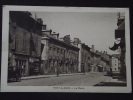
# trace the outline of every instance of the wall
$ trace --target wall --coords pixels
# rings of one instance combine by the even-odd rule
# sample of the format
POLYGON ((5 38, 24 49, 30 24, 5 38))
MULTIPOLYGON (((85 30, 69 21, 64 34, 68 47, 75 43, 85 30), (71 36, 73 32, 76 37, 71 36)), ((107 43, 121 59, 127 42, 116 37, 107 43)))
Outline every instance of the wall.
POLYGON ((42 53, 42 67, 45 71, 44 70, 44 74, 51 73, 55 73, 57 72, 57 68, 59 67, 60 73, 66 73, 70 72, 71 73, 77 71, 78 63, 78 52, 72 49, 71 48, 71 47, 64 46, 66 45, 66 44, 58 40, 51 40, 52 38, 46 39, 49 37, 44 36, 46 37, 42 37, 42 44, 44 44, 44 47, 42 53), (57 43, 60 42, 62 43, 57 43), (45 65, 44 63, 45 61, 45 65))
POLYGON ((113 57, 112 58, 112 71, 118 71, 119 63, 117 58, 113 57))

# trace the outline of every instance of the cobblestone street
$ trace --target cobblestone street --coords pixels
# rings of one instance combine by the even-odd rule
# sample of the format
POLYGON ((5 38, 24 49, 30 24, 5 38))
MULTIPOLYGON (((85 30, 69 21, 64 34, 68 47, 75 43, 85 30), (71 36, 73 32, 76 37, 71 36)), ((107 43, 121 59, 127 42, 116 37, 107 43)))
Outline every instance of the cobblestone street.
POLYGON ((103 82, 110 79, 112 77, 106 76, 104 76, 103 73, 96 72, 92 73, 93 72, 89 73, 84 74, 86 75, 82 74, 78 75, 74 75, 58 76, 60 77, 54 76, 42 78, 32 79, 25 80, 21 80, 21 82, 12 82, 7 84, 10 86, 92 86, 100 82, 103 82))

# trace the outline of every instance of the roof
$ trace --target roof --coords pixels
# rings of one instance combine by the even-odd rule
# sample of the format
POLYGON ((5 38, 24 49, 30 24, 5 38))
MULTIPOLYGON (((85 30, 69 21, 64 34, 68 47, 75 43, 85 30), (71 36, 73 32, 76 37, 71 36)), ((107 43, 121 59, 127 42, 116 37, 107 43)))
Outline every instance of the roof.
POLYGON ((30 16, 30 12, 16 11, 11 11, 9 12, 10 18, 10 23, 16 23, 16 25, 28 31, 29 32, 33 31, 31 32, 36 33, 39 35, 41 35, 42 31, 41 33, 42 29, 42 24, 40 23, 30 16))
POLYGON ((82 48, 86 49, 86 50, 90 51, 91 48, 87 45, 83 44, 82 43, 82 48))
POLYGON ((120 54, 112 54, 112 57, 116 57, 116 58, 120 59, 120 54))
POLYGON ((56 43, 56 42, 60 44, 60 45, 64 45, 66 47, 73 48, 75 50, 79 51, 79 48, 70 44, 65 43, 65 42, 55 38, 51 35, 46 34, 46 35, 49 39, 50 41, 56 43))
POLYGON ((101 52, 96 51, 98 52, 91 51, 91 53, 94 53, 96 55, 101 56, 103 60, 108 61, 109 61, 109 56, 110 58, 109 54, 105 54, 101 52))

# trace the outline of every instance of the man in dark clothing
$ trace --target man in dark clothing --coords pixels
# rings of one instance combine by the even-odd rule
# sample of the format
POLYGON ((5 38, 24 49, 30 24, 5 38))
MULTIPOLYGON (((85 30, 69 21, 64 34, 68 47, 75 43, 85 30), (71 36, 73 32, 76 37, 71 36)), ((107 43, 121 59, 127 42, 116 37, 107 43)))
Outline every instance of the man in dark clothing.
POLYGON ((112 68, 110 68, 110 76, 112 76, 113 78, 112 68))

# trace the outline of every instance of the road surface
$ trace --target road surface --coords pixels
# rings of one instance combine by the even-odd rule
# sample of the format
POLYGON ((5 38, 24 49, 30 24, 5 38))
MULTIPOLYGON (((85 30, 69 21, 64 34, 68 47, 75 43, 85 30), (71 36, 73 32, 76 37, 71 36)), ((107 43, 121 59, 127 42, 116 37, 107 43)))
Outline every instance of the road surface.
POLYGON ((78 75, 62 76, 57 77, 55 76, 47 78, 30 79, 26 80, 21 80, 21 82, 13 82, 7 84, 10 86, 93 86, 98 83, 101 82, 103 82, 109 79, 111 77, 107 76, 104 76, 103 73, 97 72, 92 73, 91 71, 91 73, 87 73, 84 75, 85 74, 78 75))

